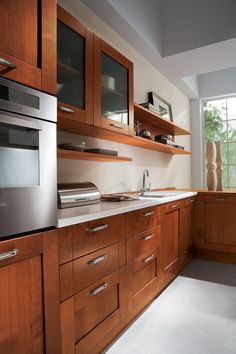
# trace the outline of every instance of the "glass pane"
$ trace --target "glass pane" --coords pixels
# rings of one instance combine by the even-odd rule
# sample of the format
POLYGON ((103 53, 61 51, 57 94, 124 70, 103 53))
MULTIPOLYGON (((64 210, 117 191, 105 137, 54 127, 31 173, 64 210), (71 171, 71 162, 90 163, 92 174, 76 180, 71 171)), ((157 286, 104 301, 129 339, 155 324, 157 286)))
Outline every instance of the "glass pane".
POLYGON ((0 179, 0 188, 7 187, 26 187, 39 185, 39 132, 36 130, 25 128, 15 127, 5 124, 0 124, 0 164, 1 168, 0 179))
POLYGON ((236 165, 232 166, 229 166, 229 189, 230 187, 235 188, 236 186, 236 165))
POLYGON ((236 141, 236 120, 230 120, 232 121, 228 121, 228 141, 232 142, 236 141))
POLYGON ((227 122, 225 121, 219 121, 221 122, 216 122, 205 124, 205 141, 212 141, 221 140, 222 142, 226 142, 227 140, 227 122))
POLYGON ((102 53, 101 62, 101 112, 102 116, 124 124, 128 124, 128 70, 123 66, 114 60, 104 53, 102 53))
POLYGON ((221 99, 217 100, 214 100, 205 102, 204 105, 204 110, 206 109, 215 113, 219 114, 219 115, 222 120, 226 120, 226 99, 221 99))
POLYGON ((228 167, 223 165, 222 168, 223 166, 223 172, 222 176, 223 188, 228 188, 228 167))
POLYGON ((62 22, 58 21, 57 32, 57 91, 58 101, 63 102, 68 104, 79 108, 84 109, 85 103, 84 96, 84 81, 85 65, 84 61, 85 45, 85 39, 63 24, 62 22))
POLYGON ((226 164, 227 162, 228 164, 228 154, 227 147, 227 143, 223 143, 225 144, 222 144, 222 151, 221 149, 222 155, 222 162, 226 164))
POLYGON ((228 120, 235 119, 236 119, 236 97, 231 97, 233 98, 228 98, 227 101, 228 116, 228 120))
POLYGON ((231 164, 236 164, 236 143, 229 143, 228 146, 228 163, 231 164))

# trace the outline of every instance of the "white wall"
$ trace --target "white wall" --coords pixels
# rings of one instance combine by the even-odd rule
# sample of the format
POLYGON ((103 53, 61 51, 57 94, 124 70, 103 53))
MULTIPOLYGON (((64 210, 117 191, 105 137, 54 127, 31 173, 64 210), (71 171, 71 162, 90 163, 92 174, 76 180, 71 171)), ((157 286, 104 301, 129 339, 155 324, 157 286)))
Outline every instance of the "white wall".
MULTIPOLYGON (((103 147, 120 151, 118 155, 132 157, 134 162, 120 163, 101 163, 59 159, 58 164, 58 182, 72 182, 89 180, 96 184, 102 193, 119 192, 130 190, 139 190, 141 186, 142 171, 147 168, 150 170, 150 180, 153 188, 174 186, 178 188, 188 188, 191 184, 191 157, 187 155, 171 155, 138 148, 96 139, 84 138, 88 143, 89 146, 103 147)), ((151 90, 156 92, 165 99, 172 104, 172 108, 175 122, 180 125, 188 129, 190 128, 189 109, 189 100, 172 84, 159 72, 125 41, 114 32, 83 4, 79 1, 71 0, 58 1, 64 7, 101 37, 130 59, 134 64, 134 96, 136 102, 143 102, 147 100, 147 92, 151 90)), ((75 135, 60 133, 58 142, 72 141, 77 142, 82 139, 75 135)), ((176 142, 183 145, 190 150, 190 137, 177 137, 176 142)))

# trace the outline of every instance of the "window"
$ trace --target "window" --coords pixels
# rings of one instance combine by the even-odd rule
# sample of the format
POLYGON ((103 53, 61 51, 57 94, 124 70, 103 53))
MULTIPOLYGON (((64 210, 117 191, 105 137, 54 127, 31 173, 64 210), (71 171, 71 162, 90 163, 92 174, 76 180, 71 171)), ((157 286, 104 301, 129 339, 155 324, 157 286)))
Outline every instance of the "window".
POLYGON ((219 140, 222 141, 222 156, 223 178, 223 188, 236 188, 236 97, 228 97, 220 99, 207 101, 203 101, 203 115, 204 119, 205 139, 205 144, 209 141, 215 141, 219 140))

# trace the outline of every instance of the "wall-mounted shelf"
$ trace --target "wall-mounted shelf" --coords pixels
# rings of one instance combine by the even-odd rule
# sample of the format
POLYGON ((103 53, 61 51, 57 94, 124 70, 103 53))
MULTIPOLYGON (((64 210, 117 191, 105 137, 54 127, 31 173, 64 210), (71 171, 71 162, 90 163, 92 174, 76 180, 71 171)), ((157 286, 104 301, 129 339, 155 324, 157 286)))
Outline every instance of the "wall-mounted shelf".
POLYGON ((133 158, 108 155, 92 153, 79 151, 67 150, 58 148, 57 151, 57 157, 60 158, 70 159, 83 160, 89 161, 106 162, 129 162, 133 160, 131 159, 133 158))
POLYGON ((145 139, 141 137, 124 135, 120 133, 112 131, 106 129, 85 124, 77 122, 76 121, 60 117, 59 116, 58 123, 58 129, 62 131, 66 131, 72 133, 88 136, 100 139, 103 139, 120 143, 138 147, 161 152, 172 154, 182 154, 180 155, 186 154, 190 155, 191 151, 176 148, 163 144, 157 142, 152 140, 145 139))
POLYGON ((80 72, 74 68, 59 61, 57 62, 58 70, 58 83, 64 83, 72 81, 78 80, 82 77, 80 72))
POLYGON ((155 127, 162 131, 174 136, 175 135, 191 135, 191 132, 181 127, 174 123, 167 120, 145 108, 138 104, 134 104, 134 113, 135 119, 139 120, 155 127))

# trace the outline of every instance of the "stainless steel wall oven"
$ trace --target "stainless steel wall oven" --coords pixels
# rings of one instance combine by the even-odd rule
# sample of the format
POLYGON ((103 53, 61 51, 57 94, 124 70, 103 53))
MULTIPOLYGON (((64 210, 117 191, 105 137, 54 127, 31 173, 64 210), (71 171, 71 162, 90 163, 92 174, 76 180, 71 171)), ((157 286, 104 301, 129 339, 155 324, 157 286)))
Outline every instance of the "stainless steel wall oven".
POLYGON ((10 81, 0 77, 0 237, 3 237, 28 232, 56 225, 57 198, 56 163, 56 98, 52 96, 10 81))

